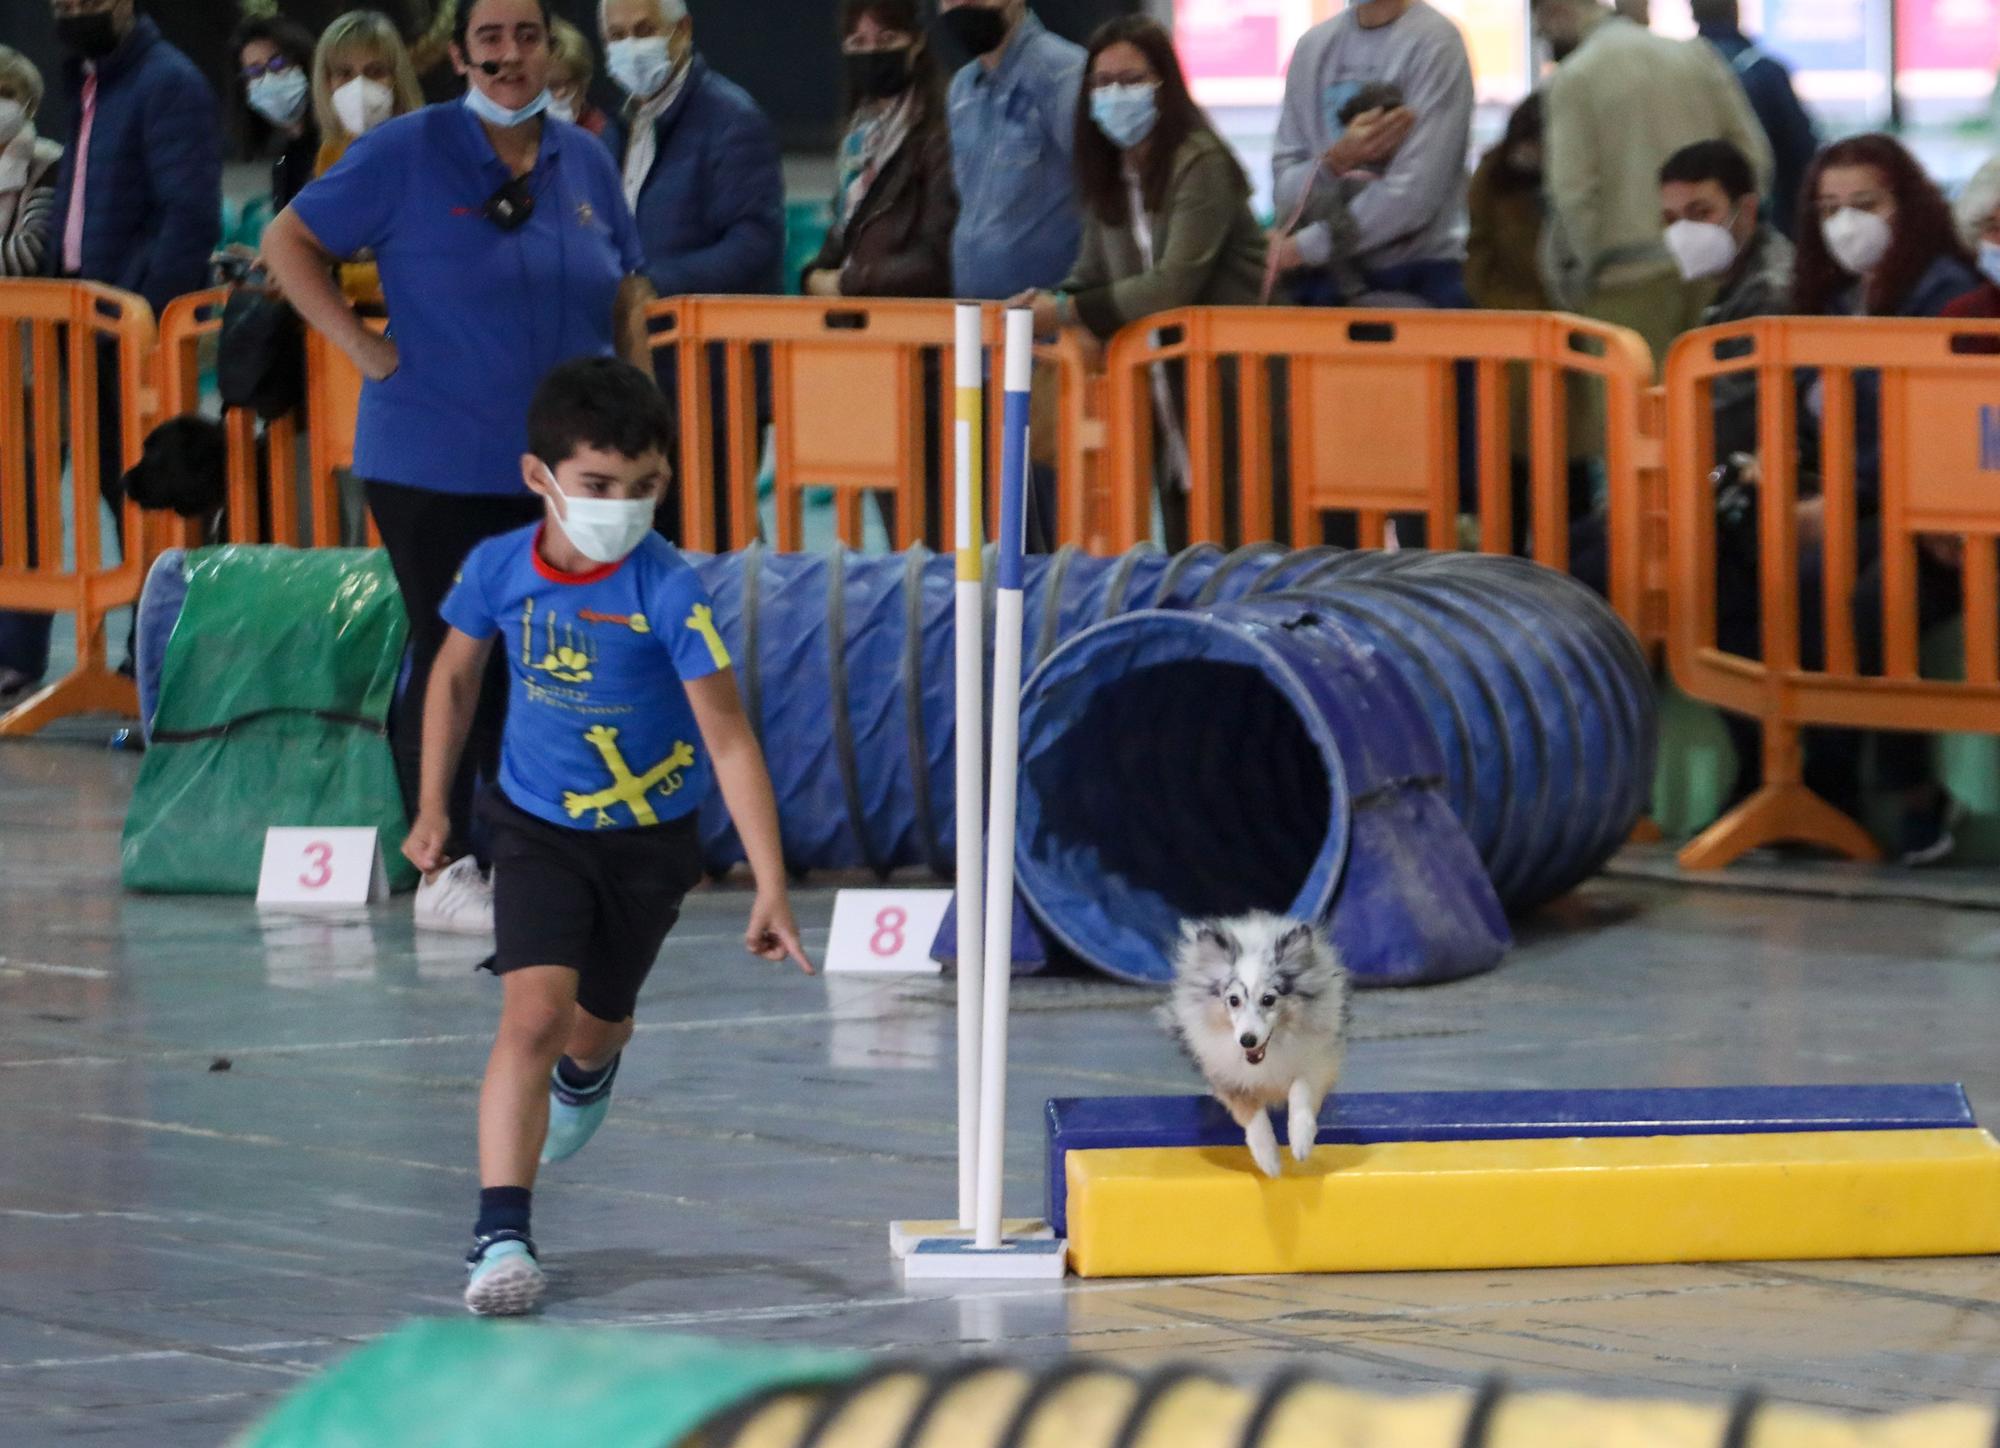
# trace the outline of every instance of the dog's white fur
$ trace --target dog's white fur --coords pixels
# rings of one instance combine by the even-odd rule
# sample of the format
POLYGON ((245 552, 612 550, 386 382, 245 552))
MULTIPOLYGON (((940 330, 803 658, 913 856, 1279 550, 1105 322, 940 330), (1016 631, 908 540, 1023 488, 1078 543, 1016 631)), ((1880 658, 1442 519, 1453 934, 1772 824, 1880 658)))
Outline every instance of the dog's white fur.
POLYGON ((1269 1108, 1287 1105, 1290 1151, 1303 1164, 1314 1150, 1320 1106, 1337 1081, 1342 1061, 1349 1009, 1349 978, 1330 940, 1318 927, 1263 912, 1230 919, 1185 922, 1175 951, 1172 994, 1163 1016, 1205 1077, 1211 1090, 1245 1131, 1246 1143, 1260 1169, 1269 1177, 1283 1174, 1269 1108))

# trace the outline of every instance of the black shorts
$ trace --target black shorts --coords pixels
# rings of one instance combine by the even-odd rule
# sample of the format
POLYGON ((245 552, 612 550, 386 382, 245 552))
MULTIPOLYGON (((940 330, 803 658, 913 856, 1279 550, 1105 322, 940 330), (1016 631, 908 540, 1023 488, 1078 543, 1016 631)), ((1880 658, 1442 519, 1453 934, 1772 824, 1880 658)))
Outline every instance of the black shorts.
POLYGON ((578 1006, 600 1020, 615 1023, 631 1018, 641 988, 678 916, 684 898, 703 876, 696 812, 652 827, 591 831, 556 826, 520 810, 493 790, 479 806, 491 833, 494 876, 496 951, 490 967, 497 976, 530 966, 562 966, 578 973, 578 1006))

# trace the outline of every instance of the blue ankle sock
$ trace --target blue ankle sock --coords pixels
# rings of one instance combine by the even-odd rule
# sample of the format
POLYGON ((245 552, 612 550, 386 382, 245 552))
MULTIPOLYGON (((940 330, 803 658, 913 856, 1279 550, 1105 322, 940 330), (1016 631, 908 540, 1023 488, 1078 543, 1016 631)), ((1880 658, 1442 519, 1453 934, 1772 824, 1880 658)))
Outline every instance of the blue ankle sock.
POLYGON ((480 1192, 479 1212, 474 1236, 483 1238, 502 1231, 511 1231, 527 1236, 530 1228, 531 1189, 517 1186, 483 1187, 480 1192))
POLYGON ((576 1100, 575 1104, 583 1104, 609 1092, 623 1053, 596 1072, 588 1072, 579 1066, 566 1054, 560 1058, 555 1068, 555 1078, 560 1087, 576 1100))

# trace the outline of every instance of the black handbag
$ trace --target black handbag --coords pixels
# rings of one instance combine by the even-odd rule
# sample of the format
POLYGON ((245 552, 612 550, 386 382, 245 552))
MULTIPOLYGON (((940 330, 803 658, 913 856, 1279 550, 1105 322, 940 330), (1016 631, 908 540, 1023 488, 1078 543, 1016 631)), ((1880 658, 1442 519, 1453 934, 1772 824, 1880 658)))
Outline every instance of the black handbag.
POLYGON ((253 287, 233 288, 225 305, 218 342, 217 379, 223 405, 230 408, 249 408, 267 422, 298 409, 305 399, 305 361, 302 323, 293 308, 278 295, 253 287))

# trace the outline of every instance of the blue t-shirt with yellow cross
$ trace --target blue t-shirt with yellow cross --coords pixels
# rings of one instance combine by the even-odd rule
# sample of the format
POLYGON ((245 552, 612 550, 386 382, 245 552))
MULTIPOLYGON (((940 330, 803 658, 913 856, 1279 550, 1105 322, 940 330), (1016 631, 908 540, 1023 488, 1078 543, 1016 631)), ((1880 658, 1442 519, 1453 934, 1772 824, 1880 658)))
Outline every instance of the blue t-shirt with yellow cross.
POLYGON ((471 552, 441 612, 448 625, 478 640, 497 639, 508 661, 511 683, 499 785, 515 807, 558 825, 586 830, 646 828, 697 810, 712 788, 713 772, 682 682, 715 674, 731 665, 709 597, 697 574, 666 539, 651 533, 627 559, 579 575, 562 574, 544 562, 535 546, 543 523, 484 541, 471 552))

